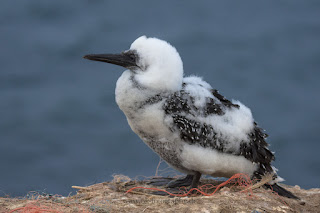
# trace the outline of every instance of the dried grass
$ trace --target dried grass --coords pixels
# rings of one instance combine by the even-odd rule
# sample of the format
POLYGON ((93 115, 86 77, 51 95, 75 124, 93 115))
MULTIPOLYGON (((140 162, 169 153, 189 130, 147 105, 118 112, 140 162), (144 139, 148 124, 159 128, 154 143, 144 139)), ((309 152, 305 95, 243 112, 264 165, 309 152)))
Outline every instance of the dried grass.
MULTIPOLYGON (((78 190, 76 195, 65 197, 57 195, 42 195, 35 192, 31 192, 23 198, 0 198, 0 212, 20 213, 18 212, 36 213, 45 212, 54 213, 95 212, 99 213, 116 212, 255 212, 316 212, 320 207, 320 189, 303 190, 298 187, 288 189, 306 201, 305 205, 301 205, 298 201, 277 196, 269 191, 259 188, 261 184, 256 185, 249 181, 246 177, 239 175, 240 178, 230 179, 226 182, 217 181, 212 179, 201 179, 201 186, 197 190, 199 193, 195 195, 168 197, 170 196, 157 196, 152 194, 154 190, 150 190, 151 186, 144 180, 131 179, 123 175, 115 175, 111 182, 100 183, 85 187, 79 186, 72 186, 78 190)), ((182 193, 187 193, 187 191, 182 190, 182 193)), ((262 181, 268 181, 268 178, 262 181)), ((160 187, 161 191, 165 189, 160 187)))

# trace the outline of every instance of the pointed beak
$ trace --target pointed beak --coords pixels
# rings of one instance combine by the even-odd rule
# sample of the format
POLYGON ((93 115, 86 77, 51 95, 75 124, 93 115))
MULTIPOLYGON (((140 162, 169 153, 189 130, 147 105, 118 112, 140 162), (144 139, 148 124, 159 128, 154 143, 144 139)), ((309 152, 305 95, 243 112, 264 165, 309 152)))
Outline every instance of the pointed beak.
POLYGON ((127 68, 130 68, 137 67, 135 54, 133 54, 129 52, 123 52, 125 53, 117 54, 91 54, 83 56, 83 58, 95 61, 99 61, 117 65, 127 68))

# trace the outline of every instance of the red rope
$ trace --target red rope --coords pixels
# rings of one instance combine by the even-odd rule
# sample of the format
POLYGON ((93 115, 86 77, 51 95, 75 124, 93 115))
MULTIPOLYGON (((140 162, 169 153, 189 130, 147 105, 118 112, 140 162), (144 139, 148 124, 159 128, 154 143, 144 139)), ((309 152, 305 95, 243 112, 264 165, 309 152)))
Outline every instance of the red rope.
MULTIPOLYGON (((217 186, 212 186, 214 185, 210 184, 203 185, 199 187, 201 189, 195 188, 193 188, 183 194, 175 194, 170 192, 163 189, 156 188, 140 187, 134 187, 126 191, 126 193, 129 193, 136 189, 144 189, 157 191, 161 191, 166 193, 169 195, 177 197, 185 197, 192 193, 194 191, 196 191, 205 196, 211 196, 214 194, 222 187, 237 179, 238 180, 234 185, 238 184, 240 186, 248 187, 253 184, 249 176, 245 174, 239 173, 238 173, 234 175, 226 181, 222 183, 217 186), (207 193, 208 190, 212 189, 215 188, 214 192, 210 193, 207 193)), ((184 187, 183 187, 181 188, 186 188, 184 187)))
POLYGON ((51 209, 48 209, 48 207, 42 207, 31 204, 29 204, 24 207, 20 207, 12 210, 8 213, 18 212, 16 211, 20 212, 27 213, 41 213, 45 212, 56 213, 60 213, 62 212, 51 209))

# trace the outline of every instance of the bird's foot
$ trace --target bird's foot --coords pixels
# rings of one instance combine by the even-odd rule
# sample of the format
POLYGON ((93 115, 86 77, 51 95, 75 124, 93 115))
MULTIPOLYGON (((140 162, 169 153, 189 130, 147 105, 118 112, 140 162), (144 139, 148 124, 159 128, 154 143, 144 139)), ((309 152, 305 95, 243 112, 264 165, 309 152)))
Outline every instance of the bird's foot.
POLYGON ((166 177, 155 177, 150 179, 147 183, 148 184, 156 186, 162 186, 166 185, 167 190, 161 190, 153 192, 152 194, 156 195, 165 196, 170 196, 172 197, 178 194, 185 194, 185 190, 182 190, 181 187, 183 187, 190 186, 188 191, 190 196, 197 194, 198 191, 194 189, 198 186, 201 175, 201 173, 197 172, 193 175, 187 175, 186 177, 173 180, 173 178, 166 177))
POLYGON ((167 189, 163 191, 156 191, 152 192, 153 195, 164 196, 175 197, 175 195, 182 194, 182 191, 177 188, 170 188, 172 189, 167 189))
POLYGON ((194 175, 187 175, 187 176, 183 178, 179 178, 175 180, 170 181, 167 185, 168 188, 174 188, 186 186, 190 186, 192 184, 193 176, 194 175))
POLYGON ((149 179, 146 183, 150 185, 157 186, 166 186, 171 182, 173 181, 173 178, 167 177, 153 177, 149 179))

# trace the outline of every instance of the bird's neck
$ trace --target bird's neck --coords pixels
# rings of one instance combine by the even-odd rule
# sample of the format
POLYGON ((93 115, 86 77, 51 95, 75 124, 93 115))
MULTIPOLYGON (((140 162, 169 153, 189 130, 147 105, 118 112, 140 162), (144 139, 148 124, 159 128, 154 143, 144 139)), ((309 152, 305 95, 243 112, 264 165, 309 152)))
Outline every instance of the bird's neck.
POLYGON ((161 92, 160 90, 151 89, 140 83, 135 74, 128 70, 126 70, 117 81, 115 95, 116 93, 116 101, 120 109, 125 113, 127 117, 130 117, 130 113, 135 113, 141 106, 145 101, 161 92))
POLYGON ((153 65, 155 66, 149 66, 146 70, 142 71, 139 71, 135 73, 135 80, 142 86, 148 88, 148 90, 158 91, 171 92, 175 92, 181 89, 183 77, 183 70, 182 66, 169 66, 163 65, 161 66, 157 65, 153 65))

